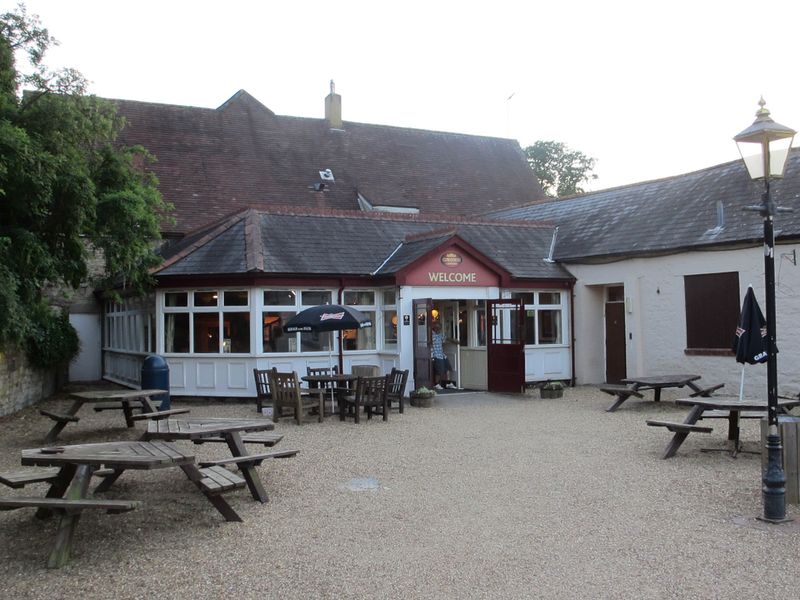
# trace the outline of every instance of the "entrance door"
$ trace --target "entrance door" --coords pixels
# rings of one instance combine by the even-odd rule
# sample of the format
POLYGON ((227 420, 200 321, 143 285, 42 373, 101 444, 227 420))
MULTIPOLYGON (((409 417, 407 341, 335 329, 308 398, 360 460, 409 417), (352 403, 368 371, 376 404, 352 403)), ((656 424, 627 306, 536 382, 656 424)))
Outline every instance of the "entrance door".
POLYGON ((608 298, 605 304, 605 329, 606 383, 618 383, 627 376, 626 369, 626 346, 624 288, 607 288, 608 298))
POLYGON ((489 329, 487 337, 488 371, 488 391, 522 393, 524 389, 525 357, 524 352, 524 307, 522 299, 487 300, 488 323, 489 329))
POLYGON ((414 336, 414 380, 415 388, 424 387, 431 389, 433 385, 433 377, 431 353, 431 338, 430 319, 432 308, 432 298, 413 300, 414 336))

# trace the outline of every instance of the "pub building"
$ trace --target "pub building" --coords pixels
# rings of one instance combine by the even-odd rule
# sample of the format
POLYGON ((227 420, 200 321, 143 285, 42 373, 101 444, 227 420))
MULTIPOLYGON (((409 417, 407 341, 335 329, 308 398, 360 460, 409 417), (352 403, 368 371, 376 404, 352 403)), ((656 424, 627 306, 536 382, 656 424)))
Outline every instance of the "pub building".
POLYGON ((379 213, 308 215, 248 209, 194 234, 172 248, 155 274, 158 284, 151 317, 147 302, 108 303, 105 315, 105 377, 132 384, 142 356, 123 347, 150 339, 150 350, 167 357, 173 395, 244 397, 254 395, 253 368, 293 371, 336 365, 348 373, 354 365, 378 365, 383 373, 394 367, 411 371, 409 387, 431 386, 430 335, 432 323, 439 322, 449 342, 444 346, 453 367, 452 377, 458 387, 477 390, 521 391, 526 381, 572 378, 570 290, 574 280, 565 269, 548 259, 553 227, 532 222, 485 222, 379 213), (284 333, 282 325, 302 309, 321 304, 350 305, 372 317, 372 328, 329 333, 284 333))
POLYGON ((377 365, 383 373, 394 367, 410 370, 409 388, 433 385, 430 352, 431 325, 439 321, 449 341, 445 348, 453 367, 452 378, 460 388, 521 391, 526 382, 572 378, 571 323, 571 274, 549 258, 555 238, 553 223, 498 221, 480 215, 541 200, 545 197, 516 140, 347 122, 341 119, 341 98, 331 86, 323 119, 278 116, 243 90, 215 109, 115 100, 126 125, 119 137, 120 144, 146 146, 158 159, 150 167, 158 177, 163 197, 174 206, 173 219, 163 225, 163 262, 153 273, 157 285, 152 297, 104 303, 98 315, 102 327, 102 378, 136 387, 143 357, 152 352, 166 357, 172 395, 254 397, 253 368, 306 372, 306 368, 336 365, 346 373, 355 365, 377 365), (370 315, 374 327, 338 333, 286 333, 282 324, 308 306, 343 303, 370 315))

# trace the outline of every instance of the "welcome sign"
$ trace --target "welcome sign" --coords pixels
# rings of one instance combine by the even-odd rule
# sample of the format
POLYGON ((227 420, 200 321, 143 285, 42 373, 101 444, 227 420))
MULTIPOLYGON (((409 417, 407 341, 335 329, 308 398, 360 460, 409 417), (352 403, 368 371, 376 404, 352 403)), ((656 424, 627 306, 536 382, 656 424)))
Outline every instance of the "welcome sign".
POLYGON ((424 258, 410 270, 405 279, 405 284, 421 286, 475 286, 486 287, 499 285, 499 275, 455 246, 445 250, 430 255, 424 258))

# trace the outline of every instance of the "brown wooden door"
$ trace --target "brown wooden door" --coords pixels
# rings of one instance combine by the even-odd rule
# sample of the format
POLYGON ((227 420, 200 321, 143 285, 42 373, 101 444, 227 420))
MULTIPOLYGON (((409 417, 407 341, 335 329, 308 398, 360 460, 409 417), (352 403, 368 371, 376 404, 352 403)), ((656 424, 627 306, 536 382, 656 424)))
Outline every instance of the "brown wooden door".
POLYGON ((414 319, 414 380, 415 388, 424 387, 431 389, 433 385, 433 372, 431 354, 431 321, 432 299, 426 298, 413 300, 413 312, 412 319, 414 319))
POLYGON ((606 383, 618 383, 627 376, 626 369, 626 342, 625 319, 624 302, 606 302, 605 307, 605 323, 606 335, 605 344, 606 366, 606 383))
POLYGON ((524 305, 522 299, 487 300, 487 329, 488 391, 522 393, 524 389, 525 364, 524 343, 524 305))

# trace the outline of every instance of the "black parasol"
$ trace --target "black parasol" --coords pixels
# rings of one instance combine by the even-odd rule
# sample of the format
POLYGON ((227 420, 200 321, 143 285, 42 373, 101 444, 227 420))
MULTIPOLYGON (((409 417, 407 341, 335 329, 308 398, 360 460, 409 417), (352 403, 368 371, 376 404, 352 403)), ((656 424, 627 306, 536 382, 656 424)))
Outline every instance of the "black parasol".
POLYGON ((766 362, 768 357, 768 341, 766 327, 766 321, 755 297, 752 287, 748 287, 741 311, 739 323, 737 327, 733 348, 736 354, 736 361, 743 364, 754 364, 766 362))
POLYGON ((303 310, 287 321, 283 328, 285 332, 321 332, 358 329, 372 326, 372 322, 369 316, 351 307, 338 305, 320 305, 303 310))

